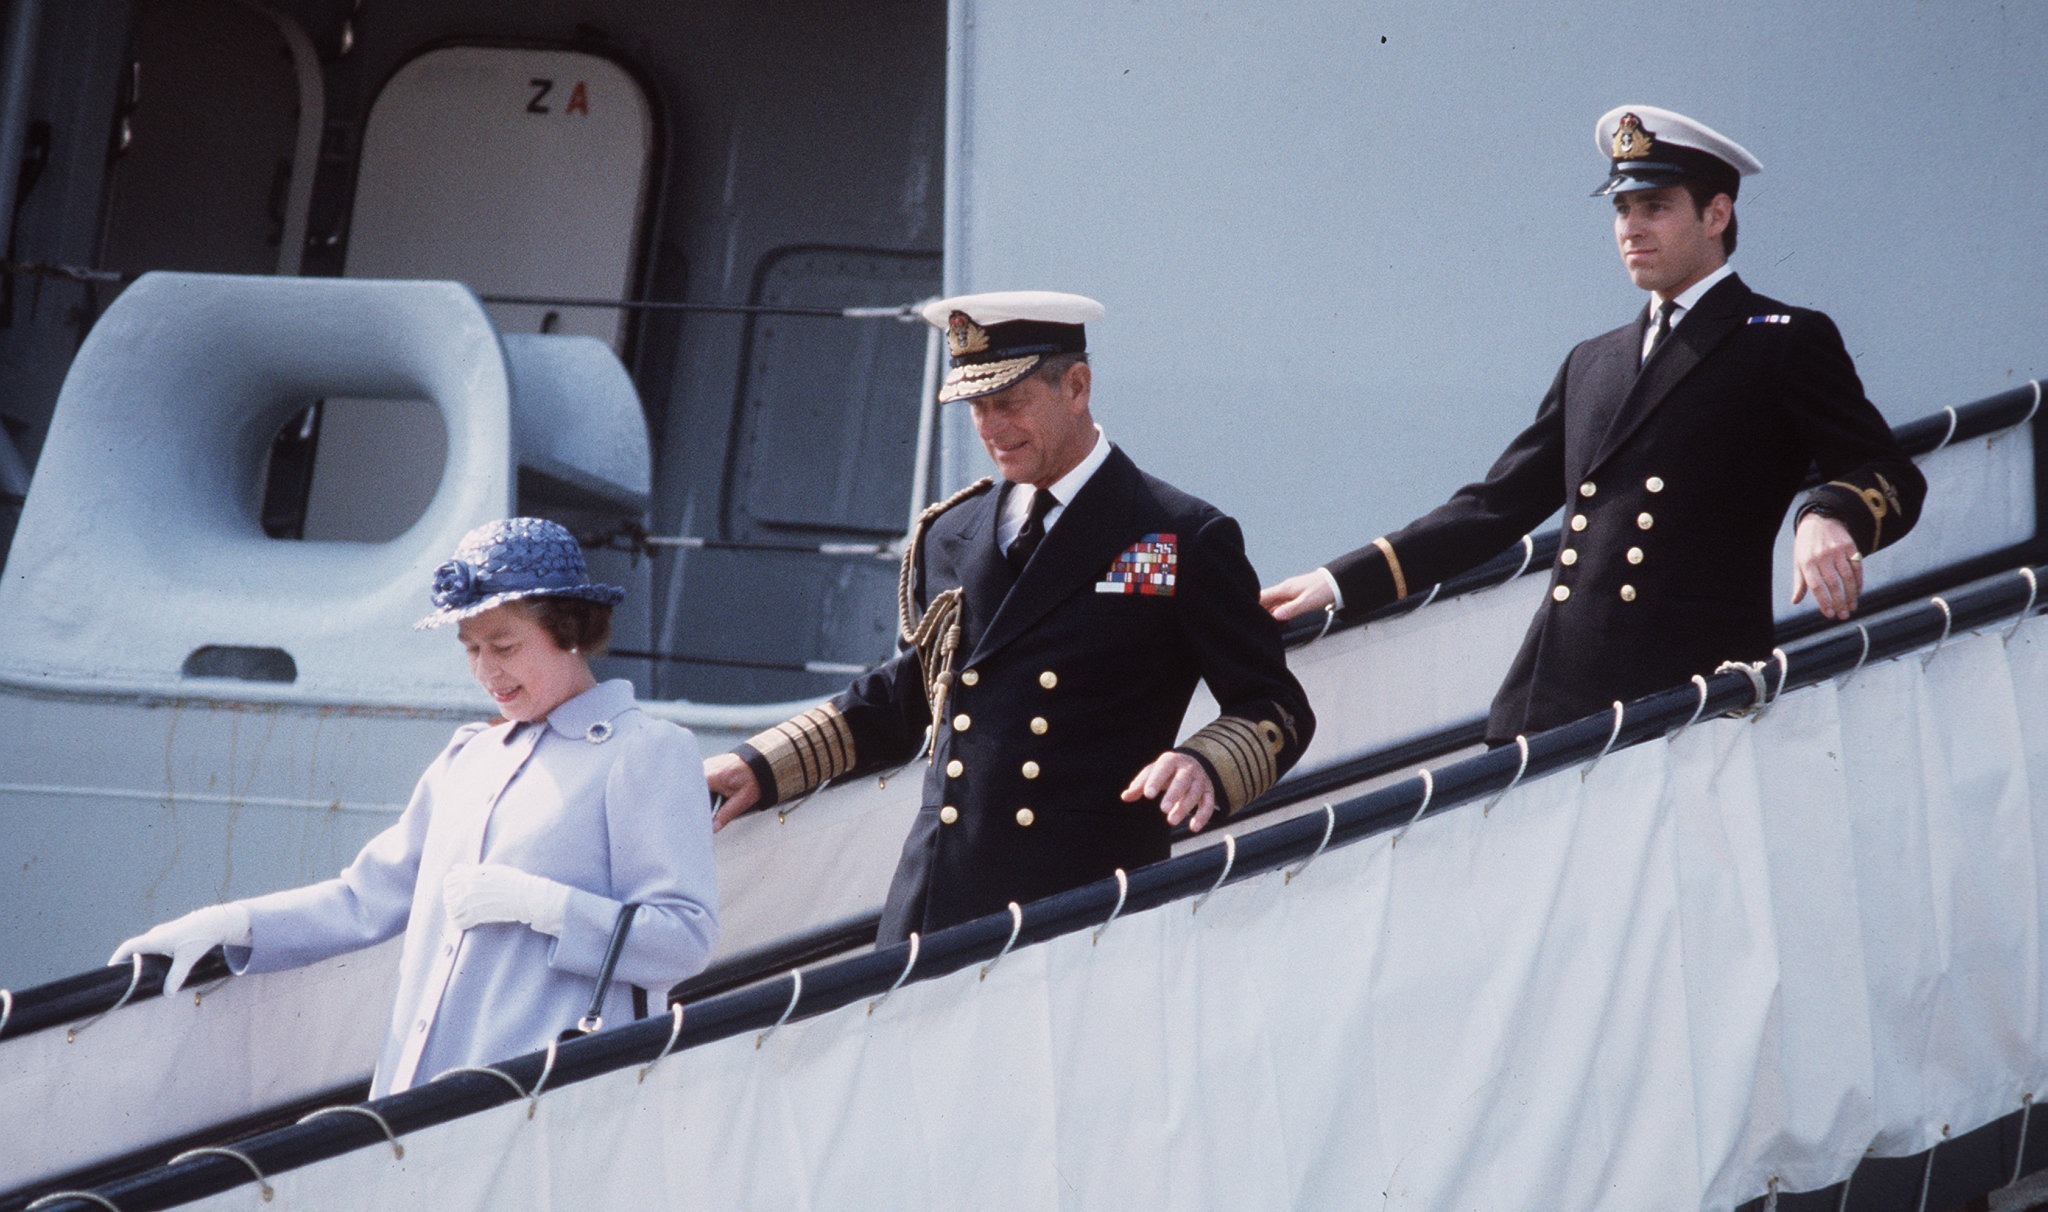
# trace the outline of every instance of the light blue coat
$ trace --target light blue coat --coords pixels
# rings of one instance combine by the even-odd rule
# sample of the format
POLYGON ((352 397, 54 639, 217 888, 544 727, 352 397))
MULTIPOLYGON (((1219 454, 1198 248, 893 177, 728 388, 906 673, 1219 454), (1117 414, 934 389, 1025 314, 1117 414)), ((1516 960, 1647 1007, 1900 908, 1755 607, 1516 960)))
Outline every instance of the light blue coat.
POLYGON ((718 933, 708 797, 697 743, 691 732, 638 710, 630 682, 613 679, 560 705, 543 724, 464 725, 421 778, 399 821, 373 839, 336 879, 244 901, 252 920, 251 945, 228 953, 237 972, 275 971, 311 963, 405 934, 395 1001, 370 1096, 405 1090, 452 1067, 498 1061, 539 1049, 587 1011, 617 913, 624 902, 641 902, 603 1011, 607 1024, 631 1020, 631 985, 660 994, 705 967, 718 933), (476 862, 506 864, 572 888, 560 940, 513 922, 457 930, 442 903, 443 876, 453 866, 476 862))

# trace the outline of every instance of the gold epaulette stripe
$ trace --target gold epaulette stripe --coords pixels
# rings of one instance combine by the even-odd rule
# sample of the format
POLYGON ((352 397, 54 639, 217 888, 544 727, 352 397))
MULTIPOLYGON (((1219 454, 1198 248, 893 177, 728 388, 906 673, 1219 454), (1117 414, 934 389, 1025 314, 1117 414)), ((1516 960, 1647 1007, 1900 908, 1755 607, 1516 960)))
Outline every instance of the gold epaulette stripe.
POLYGON ((855 747, 849 724, 836 708, 828 703, 756 735, 748 742, 768 764, 775 783, 775 800, 780 801, 808 791, 853 767, 855 760, 855 747))
POLYGON ((1232 813, 1260 794, 1277 779, 1276 757, 1257 725, 1242 718, 1226 716, 1218 719, 1188 738, 1182 747, 1203 757, 1215 771, 1221 785, 1217 789, 1221 809, 1232 813))
POLYGON ((1379 549, 1383 555, 1390 571, 1396 595, 1396 601, 1406 598, 1408 591, 1403 568, 1390 542, 1384 536, 1373 539, 1373 545, 1379 549))

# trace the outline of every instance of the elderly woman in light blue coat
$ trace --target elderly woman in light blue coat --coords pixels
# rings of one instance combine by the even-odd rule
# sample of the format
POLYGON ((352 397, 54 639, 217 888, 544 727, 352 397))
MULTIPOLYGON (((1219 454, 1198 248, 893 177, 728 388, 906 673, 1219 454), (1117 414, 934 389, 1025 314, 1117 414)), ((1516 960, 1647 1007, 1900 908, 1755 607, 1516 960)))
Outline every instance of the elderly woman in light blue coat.
POLYGON ((624 591, 589 581, 580 549, 565 529, 546 520, 515 517, 473 530, 435 575, 434 612, 420 626, 456 624, 474 675, 500 708, 501 722, 462 726, 421 778, 405 811, 337 877, 314 885, 198 910, 121 944, 112 963, 141 952, 172 956, 165 992, 181 987, 194 962, 219 945, 238 974, 293 968, 405 934, 396 997, 370 1096, 405 1090, 455 1066, 486 1064, 541 1048, 586 1011, 621 907, 638 903, 602 1013, 611 1022, 632 1017, 632 986, 660 992, 703 969, 718 934, 709 809, 698 746, 689 731, 641 712, 628 681, 596 682, 586 659, 608 640, 610 610, 624 591))

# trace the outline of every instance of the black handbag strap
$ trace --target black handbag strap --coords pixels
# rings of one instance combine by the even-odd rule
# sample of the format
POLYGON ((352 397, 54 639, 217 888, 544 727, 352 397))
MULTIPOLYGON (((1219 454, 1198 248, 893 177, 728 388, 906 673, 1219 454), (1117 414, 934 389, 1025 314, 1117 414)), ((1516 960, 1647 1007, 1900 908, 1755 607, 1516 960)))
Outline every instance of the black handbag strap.
POLYGON ((596 990, 588 1011, 577 1023, 577 1030, 586 1035, 602 1029, 602 1007, 612 981, 615 969, 636 912, 640 905, 636 903, 626 903, 621 907, 597 976, 596 990))

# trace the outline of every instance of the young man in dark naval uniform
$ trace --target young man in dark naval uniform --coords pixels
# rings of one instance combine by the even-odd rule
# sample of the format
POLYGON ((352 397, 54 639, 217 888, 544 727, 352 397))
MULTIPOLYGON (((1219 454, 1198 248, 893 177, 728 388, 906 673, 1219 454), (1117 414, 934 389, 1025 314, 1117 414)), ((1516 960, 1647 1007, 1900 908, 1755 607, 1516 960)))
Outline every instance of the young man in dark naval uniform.
POLYGON ((1084 325, 1103 313, 1092 299, 1048 292, 1005 292, 944 299, 924 308, 925 319, 946 332, 952 366, 939 401, 968 400, 978 434, 999 472, 927 511, 904 561, 900 652, 827 703, 704 763, 712 792, 727 797, 715 825, 803 793, 833 778, 897 766, 931 745, 922 801, 885 903, 879 935, 885 943, 964 921, 1169 857, 1170 828, 1185 819, 1194 830, 1256 798, 1296 761, 1311 738, 1314 717, 1284 660, 1278 625, 1263 612, 1237 524, 1211 506, 1141 472, 1093 423, 1084 325), (1175 747, 1178 729, 1197 682, 1205 680, 1224 714, 1175 747))
POLYGON ((1568 512, 1549 591, 1492 706, 1486 736, 1495 745, 1712 672, 1724 660, 1763 660, 1772 648, 1771 565, 1775 534, 1810 468, 1825 482, 1802 503, 1795 531, 1792 601, 1811 593, 1824 616, 1845 620, 1856 607, 1863 556, 1900 539, 1919 517, 1926 484, 1864 392, 1841 338, 1828 316, 1754 294, 1729 268, 1740 179, 1761 169, 1747 150, 1698 122, 1652 106, 1611 110, 1596 123, 1596 139, 1612 166, 1596 196, 1612 197, 1617 243, 1626 271, 1651 298, 1634 322, 1578 345, 1566 359, 1535 417, 1487 474, 1420 519, 1316 570, 1265 589, 1260 601, 1280 620, 1330 605, 1372 608, 1425 589, 1504 550, 1563 504, 1568 512))

